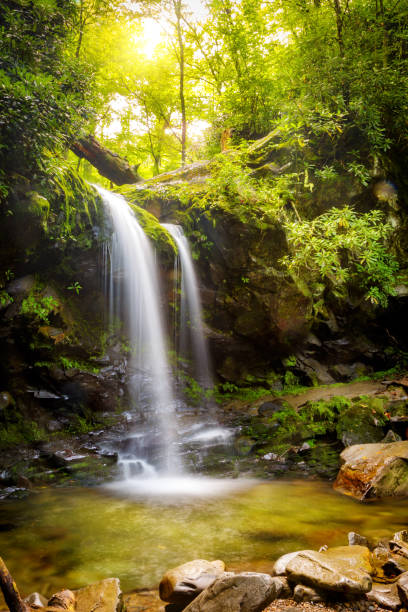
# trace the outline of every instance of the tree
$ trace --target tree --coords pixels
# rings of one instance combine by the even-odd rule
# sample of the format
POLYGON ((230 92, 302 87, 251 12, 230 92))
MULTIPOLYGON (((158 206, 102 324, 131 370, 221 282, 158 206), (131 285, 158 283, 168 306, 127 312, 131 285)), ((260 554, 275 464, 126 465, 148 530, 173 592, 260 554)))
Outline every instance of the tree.
POLYGON ((0 0, 0 25, 2 34, 0 40, 0 137, 2 145, 0 149, 0 160, 3 173, 3 195, 13 171, 28 177, 40 169, 48 158, 43 151, 61 151, 78 132, 81 126, 93 116, 91 74, 83 64, 75 60, 70 53, 72 42, 69 34, 76 15, 76 3, 72 0, 62 3, 34 0, 29 3, 18 0, 0 0))

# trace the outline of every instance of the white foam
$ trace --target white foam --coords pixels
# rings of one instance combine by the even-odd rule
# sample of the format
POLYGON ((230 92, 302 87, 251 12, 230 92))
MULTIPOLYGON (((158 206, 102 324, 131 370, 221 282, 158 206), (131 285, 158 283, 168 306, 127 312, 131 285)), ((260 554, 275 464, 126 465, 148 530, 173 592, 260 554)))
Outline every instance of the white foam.
POLYGON ((260 481, 249 479, 229 479, 188 476, 168 476, 159 476, 151 478, 132 478, 121 481, 117 481, 104 486, 110 491, 125 497, 138 498, 150 498, 155 501, 174 501, 178 499, 183 500, 187 498, 202 498, 226 496, 250 488, 260 481))

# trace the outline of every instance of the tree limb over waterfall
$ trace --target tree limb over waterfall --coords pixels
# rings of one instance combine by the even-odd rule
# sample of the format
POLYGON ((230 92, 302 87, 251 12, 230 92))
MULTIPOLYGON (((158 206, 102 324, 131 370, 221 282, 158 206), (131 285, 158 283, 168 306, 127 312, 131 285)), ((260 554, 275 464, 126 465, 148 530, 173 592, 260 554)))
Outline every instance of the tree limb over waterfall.
POLYGON ((124 159, 99 143, 92 135, 77 139, 71 146, 71 150, 81 159, 85 159, 96 168, 101 175, 109 180, 113 183, 119 186, 126 184, 132 184, 142 181, 141 177, 137 173, 137 167, 131 165, 124 159))

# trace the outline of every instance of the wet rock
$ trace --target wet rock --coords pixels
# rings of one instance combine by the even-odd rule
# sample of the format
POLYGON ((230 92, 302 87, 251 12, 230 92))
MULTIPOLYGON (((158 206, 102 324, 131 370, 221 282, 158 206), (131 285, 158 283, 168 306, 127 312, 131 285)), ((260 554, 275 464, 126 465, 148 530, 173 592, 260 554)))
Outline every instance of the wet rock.
POLYGON ((389 543, 389 548, 393 555, 394 559, 408 560, 408 531, 404 530, 399 532, 395 534, 393 538, 389 543))
POLYGON ((297 551, 288 553, 280 557, 275 563, 273 570, 273 574, 276 576, 282 576, 286 575, 286 569, 289 562, 296 557, 299 553, 304 551, 297 551))
POLYGON ((311 602, 313 603, 322 602, 326 599, 323 592, 317 590, 311 587, 299 584, 295 586, 293 594, 293 599, 298 602, 311 602))
POLYGON ((385 608, 392 610, 399 610, 401 606, 401 599, 398 592, 397 584, 393 583, 394 584, 373 583, 372 590, 368 592, 366 596, 368 600, 376 603, 385 608))
POLYGON ((368 546, 368 542, 367 538, 355 532, 349 532, 348 534, 348 538, 349 546, 359 545, 367 547, 368 546))
POLYGON ((225 568, 224 562, 219 560, 211 562, 204 560, 198 559, 186 563, 170 570, 165 573, 159 585, 159 592, 161 600, 171 603, 187 605, 190 602, 200 593, 214 582, 218 578, 223 575, 225 568))
POLYGON ((360 500, 393 496, 401 496, 408 495, 408 441, 401 442, 355 445, 345 449, 341 454, 342 464, 333 487, 341 492, 352 496, 360 500))
POLYGON ((315 551, 303 551, 297 554, 287 565, 287 574, 289 581, 308 585, 318 589, 339 592, 351 595, 357 595, 365 593, 371 590, 372 583, 370 575, 366 572, 368 568, 366 555, 359 552, 356 556, 350 552, 346 558, 345 552, 338 550, 348 548, 352 551, 360 547, 355 546, 351 547, 339 547, 335 549, 329 549, 321 554, 315 551))
POLYGON ((115 578, 109 578, 76 591, 75 590, 76 602, 75 612, 89 612, 93 610, 97 610, 97 612, 121 612, 123 608, 123 602, 119 579, 115 578))
POLYGON ((32 607, 43 607, 47 606, 47 598, 46 598, 41 594, 37 592, 34 592, 27 596, 24 600, 26 602, 32 607))
POLYGON ((70 612, 75 609, 75 596, 73 592, 67 589, 64 589, 54 594, 49 600, 47 606, 54 608, 59 608, 63 610, 66 610, 70 612))
POLYGON ((406 572, 400 576, 397 583, 398 593, 404 606, 407 607, 408 605, 408 572, 406 572))
POLYGON ((238 574, 226 573, 205 590, 185 608, 184 612, 261 612, 267 605, 280 596, 283 591, 283 582, 279 577, 273 578, 268 574, 255 573, 251 572, 245 572, 238 574))
POLYGON ((385 436, 381 441, 383 443, 387 443, 398 442, 402 440, 402 439, 397 433, 392 430, 389 430, 385 436))
POLYGON ((7 287, 7 291, 10 295, 15 296, 28 293, 34 286, 36 282, 34 275, 27 275, 25 276, 11 281, 7 287))

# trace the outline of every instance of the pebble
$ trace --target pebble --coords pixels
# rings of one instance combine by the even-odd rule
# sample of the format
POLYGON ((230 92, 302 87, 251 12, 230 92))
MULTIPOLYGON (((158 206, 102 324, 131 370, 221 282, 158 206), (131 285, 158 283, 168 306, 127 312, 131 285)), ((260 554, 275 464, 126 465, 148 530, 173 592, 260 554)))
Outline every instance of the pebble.
POLYGON ((301 611, 306 612, 384 612, 384 609, 366 600, 358 600, 347 602, 340 602, 331 604, 303 602, 296 602, 293 600, 286 600, 278 599, 271 603, 263 612, 297 612, 301 611))

